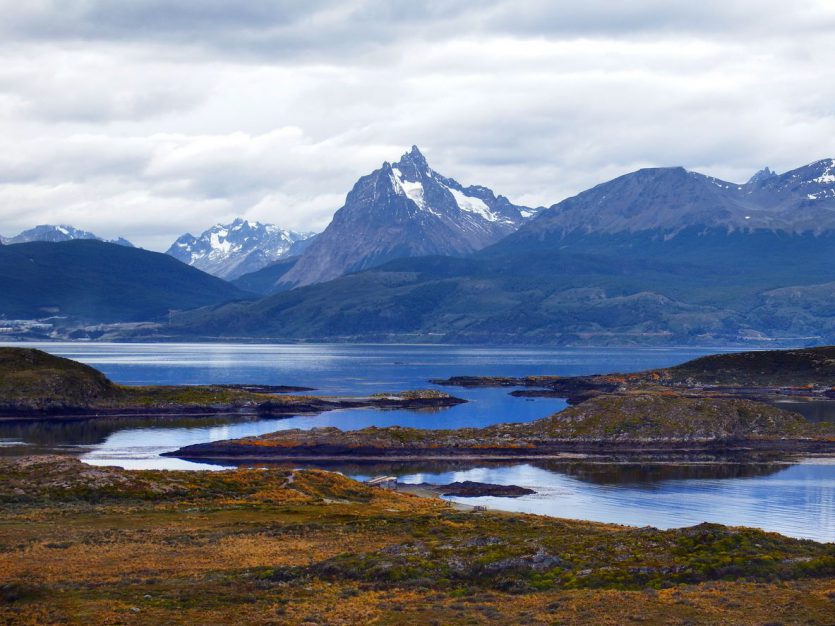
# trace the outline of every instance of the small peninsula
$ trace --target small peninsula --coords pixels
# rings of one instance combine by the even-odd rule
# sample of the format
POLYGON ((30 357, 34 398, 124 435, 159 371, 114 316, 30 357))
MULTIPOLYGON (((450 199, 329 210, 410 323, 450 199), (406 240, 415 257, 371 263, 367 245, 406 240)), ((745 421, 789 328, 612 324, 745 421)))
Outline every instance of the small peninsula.
POLYGON ((161 415, 250 414, 275 416, 314 413, 343 408, 405 408, 414 409, 452 406, 466 401, 436 390, 420 390, 377 394, 365 397, 323 397, 307 395, 288 395, 286 391, 308 391, 299 387, 252 385, 130 386, 116 384, 96 369, 78 362, 34 349, 0 347, 0 418, 86 417, 95 416, 161 415))

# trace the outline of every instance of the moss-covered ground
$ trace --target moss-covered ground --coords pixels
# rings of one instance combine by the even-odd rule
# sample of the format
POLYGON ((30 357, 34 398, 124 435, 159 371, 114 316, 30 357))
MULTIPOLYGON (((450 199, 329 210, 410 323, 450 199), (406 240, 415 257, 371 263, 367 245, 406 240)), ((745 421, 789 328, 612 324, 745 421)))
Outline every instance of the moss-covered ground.
POLYGON ((831 624, 835 619, 835 545, 796 540, 754 530, 708 525, 672 531, 623 527, 516 514, 458 511, 441 501, 370 488, 335 474, 314 470, 257 469, 216 472, 134 472, 86 466, 66 458, 44 457, 4 462, 0 468, 0 624, 484 624, 495 623, 558 624, 831 624))

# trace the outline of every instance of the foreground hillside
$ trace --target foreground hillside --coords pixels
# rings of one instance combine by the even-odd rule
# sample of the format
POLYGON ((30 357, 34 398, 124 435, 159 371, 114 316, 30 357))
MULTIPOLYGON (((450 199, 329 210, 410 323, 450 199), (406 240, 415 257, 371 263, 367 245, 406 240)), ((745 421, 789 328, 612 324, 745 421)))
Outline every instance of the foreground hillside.
POLYGON ((212 472, 135 472, 86 466, 72 459, 44 457, 0 462, 0 620, 9 624, 227 624, 403 624, 430 623, 627 624, 632 623, 699 624, 830 623, 835 595, 835 545, 789 539, 773 533, 704 524, 680 530, 641 529, 514 514, 458 511, 443 502, 371 488, 330 472, 279 469, 212 472))
POLYGON ((145 321, 163 318, 172 310, 194 308, 243 298, 249 295, 230 284, 186 265, 166 255, 120 245, 92 240, 74 240, 57 243, 43 242, 25 243, 0 247, 0 315, 10 318, 42 318, 50 316, 66 316, 99 322, 124 321, 145 321))

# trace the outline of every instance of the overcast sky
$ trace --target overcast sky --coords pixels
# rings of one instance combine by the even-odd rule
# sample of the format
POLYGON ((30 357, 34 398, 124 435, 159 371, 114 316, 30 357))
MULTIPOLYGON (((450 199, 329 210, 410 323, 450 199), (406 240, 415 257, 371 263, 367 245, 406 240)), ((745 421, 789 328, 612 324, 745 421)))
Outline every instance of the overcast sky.
POLYGON ((357 178, 418 144, 434 169, 465 184, 482 184, 520 204, 549 205, 595 184, 640 167, 680 165, 738 183, 766 164, 780 171, 835 154, 835 3, 830 0, 654 0, 561 2, 553 0, 340 0, 315 2, 311 0, 0 0, 0 234, 11 235, 39 223, 68 223, 110 238, 121 235, 148 249, 163 250, 178 236, 241 216, 299 230, 322 230, 357 178))

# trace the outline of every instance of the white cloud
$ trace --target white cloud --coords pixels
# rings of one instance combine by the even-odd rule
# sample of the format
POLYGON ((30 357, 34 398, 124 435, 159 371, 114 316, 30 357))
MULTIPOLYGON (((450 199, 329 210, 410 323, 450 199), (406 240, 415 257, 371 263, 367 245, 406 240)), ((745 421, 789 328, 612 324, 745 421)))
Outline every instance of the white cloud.
POLYGON ((782 170, 835 154, 835 82, 831 81, 830 55, 835 43, 835 8, 830 2, 707 1, 687 6, 658 0, 625 3, 518 1, 389 3, 375 0, 307 3, 138 0, 130 3, 104 0, 0 2, 0 233, 8 235, 38 223, 65 221, 108 237, 123 235, 151 249, 164 249, 177 235, 241 215, 298 229, 321 230, 357 178, 417 143, 436 169, 467 184, 484 184, 522 204, 550 204, 596 183, 642 166, 680 165, 737 181, 765 165, 782 170))

